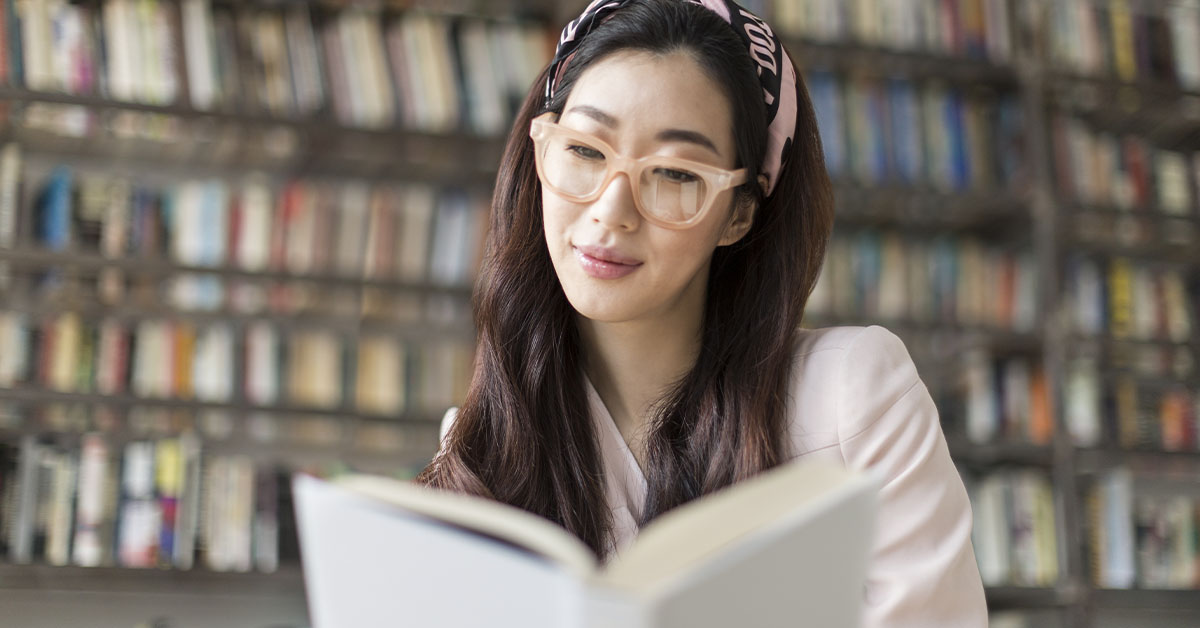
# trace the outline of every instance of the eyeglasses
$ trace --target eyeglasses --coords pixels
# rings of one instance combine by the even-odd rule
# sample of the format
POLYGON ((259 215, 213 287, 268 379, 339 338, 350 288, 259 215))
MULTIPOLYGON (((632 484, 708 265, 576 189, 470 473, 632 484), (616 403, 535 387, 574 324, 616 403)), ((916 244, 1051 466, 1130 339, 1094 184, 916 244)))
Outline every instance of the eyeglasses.
POLYGON ((561 197, 574 202, 590 202, 596 200, 616 175, 623 172, 630 180, 636 208, 647 221, 665 228, 682 229, 698 223, 710 208, 720 192, 744 183, 747 179, 747 169, 731 171, 698 162, 666 156, 651 156, 635 159, 617 153, 612 147, 594 136, 562 126, 556 122, 557 114, 548 112, 532 120, 530 135, 534 142, 536 168, 542 184, 561 197))

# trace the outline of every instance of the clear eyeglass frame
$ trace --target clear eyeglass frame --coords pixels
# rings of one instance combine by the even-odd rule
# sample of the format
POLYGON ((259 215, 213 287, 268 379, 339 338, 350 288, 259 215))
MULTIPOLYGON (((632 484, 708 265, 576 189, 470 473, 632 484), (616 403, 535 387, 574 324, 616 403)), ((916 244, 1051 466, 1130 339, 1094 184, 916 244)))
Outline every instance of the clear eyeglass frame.
POLYGON ((530 136, 535 145, 535 160, 537 172, 542 185, 569 201, 581 203, 591 202, 599 198, 618 174, 625 173, 630 182, 634 204, 641 216, 650 223, 669 229, 686 229, 702 221, 722 191, 744 184, 748 179, 747 169, 727 170, 711 165, 675 157, 653 155, 640 158, 631 158, 619 153, 608 144, 593 135, 572 129, 557 123, 558 113, 548 112, 533 119, 531 123, 530 136), (682 170, 698 175, 705 183, 706 196, 696 213, 686 221, 670 221, 656 215, 644 206, 640 186, 641 177, 645 170, 654 167, 663 167, 673 170, 682 170), (595 190, 585 195, 574 194, 553 185, 545 174, 544 155, 547 142, 554 137, 564 137, 575 140, 601 153, 605 160, 607 172, 595 190))

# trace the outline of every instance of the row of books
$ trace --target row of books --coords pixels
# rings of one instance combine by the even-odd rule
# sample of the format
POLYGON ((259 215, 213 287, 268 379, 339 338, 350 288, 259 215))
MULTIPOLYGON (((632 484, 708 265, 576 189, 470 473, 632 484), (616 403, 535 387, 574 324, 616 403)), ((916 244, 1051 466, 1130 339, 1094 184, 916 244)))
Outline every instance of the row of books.
POLYGON ((1138 478, 1127 469, 1115 469, 1101 476, 1089 491, 1087 498, 1088 539, 1091 575, 1094 583, 1102 588, 1189 589, 1200 588, 1200 573, 1197 569, 1197 561, 1200 556, 1195 540, 1200 506, 1195 497, 1188 495, 1167 496, 1137 491, 1138 478))
POLYGON ((1105 335, 1114 339, 1155 340, 1186 344, 1193 333, 1198 302, 1195 295, 1189 295, 1186 272, 1176 267, 1157 265, 1121 257, 1102 259, 1079 256, 1069 260, 1065 274, 1065 292, 1072 325, 1077 333, 1094 336, 1105 335))
POLYGON ((1058 113, 1052 119, 1053 149, 1057 187, 1063 198, 1077 202, 1128 211, 1152 209, 1169 216, 1196 216, 1200 203, 1197 184, 1200 178, 1200 153, 1189 154, 1155 148, 1142 138, 1132 135, 1122 135, 1095 129, 1079 118, 1058 113))
POLYGON ((852 178, 866 184, 898 183, 911 185, 926 184, 948 192, 969 189, 1018 189, 1023 178, 1023 121, 1018 101, 1008 96, 980 96, 947 86, 937 81, 921 82, 898 78, 883 80, 860 77, 848 77, 814 68, 804 75, 818 120, 827 168, 831 175, 852 178))
POLYGON ((870 318, 909 322, 991 327, 1027 332, 1034 330, 1038 313, 1037 273, 1031 253, 989 245, 977 239, 964 237, 915 238, 896 231, 863 230, 858 232, 838 233, 831 239, 824 268, 806 307, 811 314, 870 318))
POLYGON ((965 434, 971 442, 985 444, 1000 441, 1049 445, 1054 435, 1054 418, 1050 403, 1046 373, 1039 360, 1023 356, 996 356, 984 349, 975 349, 963 356, 962 379, 962 397, 965 434))
POLYGON ((447 16, 417 11, 393 15, 362 7, 313 16, 308 3, 289 3, 286 7, 239 3, 215 5, 208 0, 106 0, 102 3, 71 3, 66 0, 9 0, 0 25, 0 80, 35 90, 95 95, 110 99, 162 105, 188 103, 199 110, 232 110, 304 117, 330 108, 339 122, 360 127, 396 126, 442 132, 462 128, 485 134, 498 134, 550 55, 550 36, 544 27, 532 23, 447 16))
POLYGON ((1104 2, 1089 0, 1064 0, 1039 4, 1047 13, 1037 15, 1032 30, 1044 39, 1041 43, 1051 62, 1066 70, 1080 74, 1112 77, 1124 81, 1158 80, 1176 83, 1188 89, 1200 89, 1200 49, 1195 45, 1200 33, 1200 4, 1192 0, 1174 0, 1160 3, 1131 0, 1108 0, 1104 2))
POLYGON ((1013 45, 1010 24, 1010 2, 1005 0, 821 0, 787 0, 773 3, 774 25, 778 31, 818 41, 851 41, 864 45, 883 47, 906 51, 924 51, 1003 63, 1011 60, 1013 45))
POLYGON ((30 435, 23 438, 18 446, 0 444, 0 489, 3 493, 0 522, 0 551, 11 563, 185 569, 200 567, 218 571, 275 571, 282 557, 293 561, 298 554, 288 491, 288 476, 271 466, 259 465, 246 456, 203 455, 198 441, 193 435, 128 442, 119 447, 98 433, 89 433, 73 444, 30 435))
POLYGON ((1054 493, 1049 476, 1037 471, 1025 469, 992 472, 981 477, 964 476, 974 515, 972 539, 981 576, 985 586, 1019 586, 1042 587, 1056 585, 1060 572, 1054 493))
POLYGON ((0 338, 5 349, 0 355, 0 387, 31 386, 52 391, 97 393, 107 395, 131 394, 145 399, 180 399, 219 403, 241 400, 253 405, 268 406, 279 403, 336 411, 348 406, 365 413, 393 416, 408 410, 442 410, 463 400, 474 354, 469 342, 447 341, 406 344, 391 336, 365 334, 350 338, 322 329, 282 331, 267 323, 252 323, 242 330, 221 322, 202 326, 184 321, 150 318, 132 323, 113 319, 87 320, 72 311, 37 319, 13 312, 0 312, 0 338))
MULTIPOLYGON (((18 195, 0 188, 0 217, 8 217, 0 227, 0 248, 16 245, 17 216, 27 217, 37 246, 50 250, 98 253, 109 258, 132 258, 200 267, 230 267, 247 271, 268 271, 388 280, 462 287, 472 282, 481 257, 487 199, 456 189, 439 190, 424 184, 396 185, 298 179, 277 183, 255 174, 235 183, 211 178, 154 184, 93 172, 77 172, 65 166, 54 169, 41 184, 25 179, 35 187, 35 204, 28 213, 12 207, 18 195)), ((230 302, 238 282, 184 274, 173 281, 170 300, 180 307, 215 310, 230 302)), ((121 302, 128 280, 119 269, 100 271, 98 289, 104 302, 121 302)), ((290 292, 284 289, 271 295, 286 308, 290 292)))
POLYGON ((1200 451, 1200 388, 1193 388, 1184 384, 1141 379, 1125 371, 1114 371, 1103 367, 1101 361, 1091 356, 1075 356, 1068 363, 1065 381, 1064 400, 1065 421, 1073 442, 1080 446, 1097 446, 1103 444, 1114 444, 1124 448, 1176 451, 1200 451))

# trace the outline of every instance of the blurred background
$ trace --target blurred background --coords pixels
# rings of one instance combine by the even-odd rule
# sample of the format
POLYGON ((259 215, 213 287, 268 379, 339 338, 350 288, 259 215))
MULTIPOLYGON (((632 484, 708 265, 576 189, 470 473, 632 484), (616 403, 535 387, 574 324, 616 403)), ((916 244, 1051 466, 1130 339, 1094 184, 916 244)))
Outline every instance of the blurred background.
MULTIPOLYGON (((0 7, 0 606, 5 626, 299 627, 308 625, 287 477, 297 469, 328 476, 355 469, 412 478, 436 452, 440 414, 464 397, 474 349, 470 301, 498 159, 515 109, 552 53, 559 30, 585 1, 3 0, 0 7)), ((1200 627, 1200 374, 1200 0, 761 0, 742 3, 769 21, 787 44, 817 108, 828 168, 836 186, 838 221, 822 276, 809 304, 807 326, 880 323, 903 337, 938 405, 947 440, 970 491, 975 515, 975 545, 995 627, 1200 627)))

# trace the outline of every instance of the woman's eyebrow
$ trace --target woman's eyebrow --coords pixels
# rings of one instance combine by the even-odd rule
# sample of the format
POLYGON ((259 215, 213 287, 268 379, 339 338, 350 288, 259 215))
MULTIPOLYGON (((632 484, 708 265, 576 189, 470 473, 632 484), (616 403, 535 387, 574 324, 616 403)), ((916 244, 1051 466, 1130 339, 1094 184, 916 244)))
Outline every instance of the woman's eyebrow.
MULTIPOLYGON (((720 158, 721 156, 714 143, 706 136, 699 132, 681 129, 666 129, 659 132, 656 136, 656 140, 664 142, 677 141, 692 143, 708 149, 720 158)), ((588 105, 577 105, 568 110, 566 114, 577 113, 587 116, 612 129, 616 129, 619 125, 619 121, 609 114, 595 107, 588 105)))

